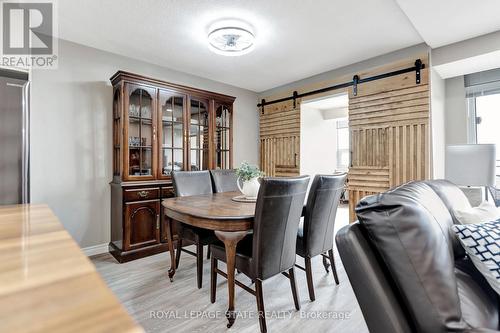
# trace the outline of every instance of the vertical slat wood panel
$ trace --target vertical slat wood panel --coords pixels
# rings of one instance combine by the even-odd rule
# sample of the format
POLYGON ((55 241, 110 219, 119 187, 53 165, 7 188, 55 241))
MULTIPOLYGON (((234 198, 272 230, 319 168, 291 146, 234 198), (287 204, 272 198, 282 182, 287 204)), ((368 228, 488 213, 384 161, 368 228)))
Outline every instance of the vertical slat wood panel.
POLYGON ((287 177, 299 175, 299 167, 300 131, 300 109, 291 107, 289 104, 283 103, 284 104, 273 105, 265 108, 264 113, 260 109, 260 166, 267 176, 287 177))
POLYGON ((349 128, 350 126, 352 160, 348 178, 349 189, 350 218, 353 222, 356 218, 354 209, 358 202, 365 196, 385 191, 390 188, 412 180, 426 179, 430 176, 429 153, 429 96, 428 73, 426 69, 422 73, 421 84, 416 84, 414 72, 367 83, 358 86, 358 95, 353 97, 352 90, 349 95, 349 128))

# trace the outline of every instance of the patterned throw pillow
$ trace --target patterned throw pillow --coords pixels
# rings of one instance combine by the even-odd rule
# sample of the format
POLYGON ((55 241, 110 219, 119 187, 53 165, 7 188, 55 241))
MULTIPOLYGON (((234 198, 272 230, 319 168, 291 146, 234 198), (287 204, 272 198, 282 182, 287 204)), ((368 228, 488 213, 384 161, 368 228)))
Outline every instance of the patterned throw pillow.
POLYGON ((457 235, 465 250, 475 266, 481 273, 496 292, 500 295, 500 219, 495 221, 483 223, 462 225, 453 225, 453 229, 457 235))

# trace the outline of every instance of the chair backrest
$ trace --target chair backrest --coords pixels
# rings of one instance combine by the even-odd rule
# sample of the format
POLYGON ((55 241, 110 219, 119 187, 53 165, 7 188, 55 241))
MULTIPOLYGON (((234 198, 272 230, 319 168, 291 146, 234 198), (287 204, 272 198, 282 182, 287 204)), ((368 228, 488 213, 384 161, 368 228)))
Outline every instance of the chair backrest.
POLYGON ((237 184, 237 179, 236 170, 232 169, 217 169, 215 170, 210 170, 213 182, 214 188, 214 193, 228 192, 239 191, 237 184))
POLYGON ((334 227, 337 210, 347 175, 345 173, 336 175, 316 175, 312 183, 307 201, 304 219, 304 247, 305 255, 312 257, 324 252, 333 248, 334 227))
POLYGON ((253 247, 252 257, 256 278, 265 279, 280 273, 294 266, 295 258, 296 237, 309 180, 309 175, 295 178, 262 178, 256 204, 254 224, 253 247))
POLYGON ((172 171, 172 180, 175 193, 177 197, 197 195, 209 194, 213 193, 212 188, 212 184, 210 175, 209 171, 172 171))

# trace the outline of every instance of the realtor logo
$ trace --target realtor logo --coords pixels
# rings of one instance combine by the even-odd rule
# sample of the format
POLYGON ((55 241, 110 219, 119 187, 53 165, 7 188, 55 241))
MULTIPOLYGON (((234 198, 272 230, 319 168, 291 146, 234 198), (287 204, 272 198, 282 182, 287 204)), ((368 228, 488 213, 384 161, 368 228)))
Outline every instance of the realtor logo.
POLYGON ((56 52, 55 24, 54 5, 53 1, 42 1, 38 2, 6 1, 2 3, 2 57, 0 65, 11 67, 22 67, 26 68, 35 67, 55 68, 55 63, 57 59, 56 52))
POLYGON ((53 49, 52 33, 53 7, 53 3, 3 3, 3 54, 51 54, 53 49))

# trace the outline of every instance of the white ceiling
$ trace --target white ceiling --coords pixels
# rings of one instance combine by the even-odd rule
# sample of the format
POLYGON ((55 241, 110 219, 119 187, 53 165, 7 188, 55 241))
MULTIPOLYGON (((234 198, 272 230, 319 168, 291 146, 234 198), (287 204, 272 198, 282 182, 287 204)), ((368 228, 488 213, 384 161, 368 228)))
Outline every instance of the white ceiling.
POLYGON ((484 9, 484 3, 498 8, 500 1, 496 0, 469 1, 465 0, 421 0, 416 2, 409 0, 372 0, 363 2, 347 0, 130 0, 58 0, 58 21, 60 38, 167 67, 258 92, 403 48, 425 42, 432 46, 437 46, 500 29, 500 20, 492 20, 499 10, 484 9), (256 37, 256 47, 252 53, 238 57, 226 57, 214 54, 208 49, 206 39, 209 27, 216 21, 229 18, 243 20, 252 26, 256 37), (470 7, 479 9, 470 12, 470 7))
POLYGON ((500 1, 496 0, 421 0, 417 1, 413 0, 396 0, 411 22, 428 45, 434 48, 446 45, 482 35, 500 30, 500 1))
POLYGON ((423 41, 393 0, 371 0, 362 3, 348 0, 250 0, 245 1, 225 0, 107 0, 65 0, 59 2, 59 34, 61 38, 108 51, 125 55, 186 72, 259 92, 280 85, 419 43, 423 41), (225 57, 211 53, 206 44, 208 29, 213 22, 225 18, 243 19, 253 26, 256 37, 256 48, 252 53, 238 57, 225 57))

